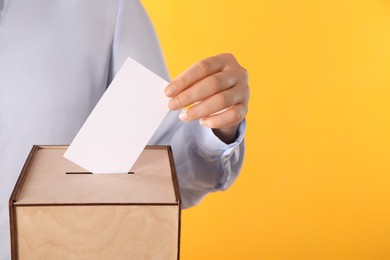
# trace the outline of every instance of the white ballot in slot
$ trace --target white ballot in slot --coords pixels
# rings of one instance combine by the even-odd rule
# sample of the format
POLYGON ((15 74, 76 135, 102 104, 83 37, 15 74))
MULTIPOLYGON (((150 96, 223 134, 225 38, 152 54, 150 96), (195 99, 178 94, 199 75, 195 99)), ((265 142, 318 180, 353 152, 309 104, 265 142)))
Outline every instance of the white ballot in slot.
POLYGON ((64 157, 93 173, 128 173, 130 169, 164 118, 169 110, 168 105, 168 100, 163 91, 168 83, 167 82, 129 57, 125 62, 108 88, 82 127, 65 153, 64 157))

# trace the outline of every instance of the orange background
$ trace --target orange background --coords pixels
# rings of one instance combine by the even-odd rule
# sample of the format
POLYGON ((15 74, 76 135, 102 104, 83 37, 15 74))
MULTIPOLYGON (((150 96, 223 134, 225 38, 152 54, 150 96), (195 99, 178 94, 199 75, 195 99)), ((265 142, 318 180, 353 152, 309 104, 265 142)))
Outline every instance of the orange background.
POLYGON ((157 30, 172 78, 193 63, 208 56, 231 51, 249 72, 251 91, 250 111, 248 115, 247 152, 244 167, 240 177, 228 191, 209 195, 199 206, 183 211, 181 257, 186 259, 390 259, 390 0, 329 0, 325 1, 283 0, 233 1, 211 0, 142 0, 157 30))

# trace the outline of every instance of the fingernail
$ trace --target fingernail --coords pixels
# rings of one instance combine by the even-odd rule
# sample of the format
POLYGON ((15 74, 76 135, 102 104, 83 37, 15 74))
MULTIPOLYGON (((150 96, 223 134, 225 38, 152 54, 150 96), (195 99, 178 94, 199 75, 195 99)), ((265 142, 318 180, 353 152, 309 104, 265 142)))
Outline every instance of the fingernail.
POLYGON ((179 118, 180 120, 186 122, 184 121, 188 121, 188 119, 187 110, 182 110, 179 115, 179 118))
POLYGON ((201 125, 205 127, 207 127, 207 123, 205 119, 201 118, 199 121, 200 125, 201 125))
POLYGON ((176 91, 174 87, 170 86, 171 87, 167 87, 165 90, 165 95, 168 97, 172 97, 175 93, 176 91))
POLYGON ((176 99, 171 99, 168 104, 168 105, 170 108, 170 109, 174 110, 179 108, 180 106, 180 104, 178 100, 176 99))

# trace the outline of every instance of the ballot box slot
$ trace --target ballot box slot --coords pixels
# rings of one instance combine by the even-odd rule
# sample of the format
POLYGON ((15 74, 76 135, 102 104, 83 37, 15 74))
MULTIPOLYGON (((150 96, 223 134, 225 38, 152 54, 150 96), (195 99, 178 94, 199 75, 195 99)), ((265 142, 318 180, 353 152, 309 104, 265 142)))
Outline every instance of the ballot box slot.
MULTIPOLYGON (((91 172, 66 172, 66 174, 94 174, 91 172)), ((131 171, 126 174, 135 174, 135 172, 131 171)), ((111 174, 117 174, 115 173, 108 173, 111 174)), ((100 175, 102 174, 98 174, 96 175, 100 175)))

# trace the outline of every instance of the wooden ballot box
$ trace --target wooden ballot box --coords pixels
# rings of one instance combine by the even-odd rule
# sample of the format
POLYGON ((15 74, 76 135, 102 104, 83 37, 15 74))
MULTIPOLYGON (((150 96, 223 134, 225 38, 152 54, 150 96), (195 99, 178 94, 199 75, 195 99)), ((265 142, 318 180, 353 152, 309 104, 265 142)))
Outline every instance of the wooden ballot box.
POLYGON ((142 153, 128 174, 91 174, 63 157, 67 146, 34 146, 20 175, 10 199, 11 247, 13 259, 178 259, 180 243, 180 219, 181 213, 179 189, 171 149, 166 146, 147 146, 142 153))

